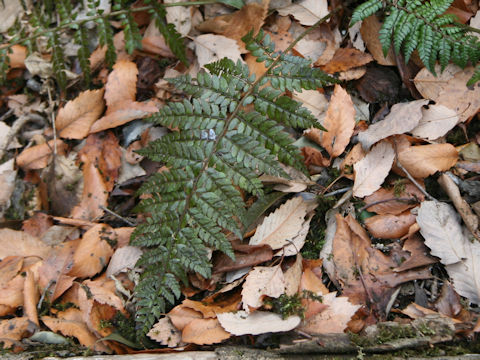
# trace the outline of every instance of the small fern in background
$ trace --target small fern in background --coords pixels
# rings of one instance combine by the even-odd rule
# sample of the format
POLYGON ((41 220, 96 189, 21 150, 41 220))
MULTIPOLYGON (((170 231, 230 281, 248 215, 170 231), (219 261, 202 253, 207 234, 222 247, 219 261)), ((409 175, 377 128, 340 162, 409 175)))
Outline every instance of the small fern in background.
POLYGON ((32 9, 24 9, 29 11, 27 22, 22 23, 18 20, 9 32, 11 36, 6 47, 0 48, 0 80, 5 81, 8 68, 8 53, 13 45, 18 44, 25 45, 30 53, 38 49, 36 39, 43 37, 47 39, 47 48, 52 54, 52 65, 55 78, 61 89, 65 89, 67 85, 66 71, 70 66, 63 50, 66 44, 62 42, 61 33, 67 31, 71 31, 75 42, 78 47, 77 56, 85 84, 89 84, 91 78, 89 57, 96 44, 91 41, 93 31, 98 39, 98 44, 107 48, 105 59, 109 67, 115 63, 116 55, 113 39, 114 34, 110 21, 115 20, 120 21, 125 35, 125 47, 128 53, 132 53, 136 49, 141 48, 141 34, 132 14, 136 12, 147 10, 172 51, 178 59, 186 64, 187 60, 183 40, 173 25, 166 22, 166 8, 155 0, 144 0, 145 6, 138 8, 131 8, 130 2, 125 0, 113 0, 112 12, 106 13, 100 6, 100 0, 86 0, 86 7, 74 6, 75 2, 67 0, 37 2, 32 9))
POLYGON ((190 96, 189 100, 168 104, 150 119, 156 124, 178 129, 145 147, 140 153, 153 160, 165 163, 169 170, 154 175, 141 188, 139 193, 150 195, 140 203, 139 210, 150 215, 145 223, 138 226, 134 232, 132 244, 147 249, 138 264, 145 270, 136 288, 137 306, 137 319, 142 332, 147 332, 165 310, 167 302, 173 304, 180 296, 181 282, 187 284, 187 272, 195 272, 206 278, 210 277, 209 248, 220 250, 232 257, 233 252, 226 233, 242 238, 242 220, 245 210, 241 190, 259 196, 263 193, 262 184, 258 178, 260 173, 288 177, 281 168, 280 162, 306 172, 302 159, 286 129, 295 128, 321 127, 311 113, 298 102, 285 95, 285 91, 300 91, 304 89, 314 89, 334 83, 335 79, 312 67, 308 60, 274 51, 274 44, 261 31, 255 38, 251 33, 243 38, 247 49, 268 68, 266 74, 256 79, 245 64, 224 59, 206 66, 209 71, 201 71, 195 79, 185 74, 169 81, 190 96))
MULTIPOLYGON (((402 52, 407 63, 414 50, 418 50, 419 57, 430 72, 435 75, 435 62, 439 61, 442 71, 450 61, 463 68, 469 63, 475 66, 480 59, 480 40, 475 36, 469 33, 472 29, 456 22, 456 16, 452 14, 444 14, 454 0, 432 0, 428 1, 412 0, 368 0, 356 8, 352 16, 351 23, 352 25, 359 21, 364 19, 384 8, 386 15, 379 36, 385 56, 393 43, 394 50, 398 53, 402 52)), ((469 81, 467 85, 471 85, 480 79, 480 66, 477 66, 473 77, 469 81)))

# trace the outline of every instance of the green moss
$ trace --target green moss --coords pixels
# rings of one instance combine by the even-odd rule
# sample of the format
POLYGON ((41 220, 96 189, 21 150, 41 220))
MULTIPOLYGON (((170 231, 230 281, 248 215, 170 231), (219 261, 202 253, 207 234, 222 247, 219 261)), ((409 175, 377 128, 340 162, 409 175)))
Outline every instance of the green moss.
POLYGON ((319 204, 315 210, 315 214, 311 221, 310 226, 309 232, 306 238, 305 243, 301 251, 302 256, 307 259, 318 259, 320 252, 323 247, 325 243, 325 231, 327 225, 325 221, 325 216, 326 212, 332 208, 336 201, 333 197, 326 198, 319 198, 319 204))

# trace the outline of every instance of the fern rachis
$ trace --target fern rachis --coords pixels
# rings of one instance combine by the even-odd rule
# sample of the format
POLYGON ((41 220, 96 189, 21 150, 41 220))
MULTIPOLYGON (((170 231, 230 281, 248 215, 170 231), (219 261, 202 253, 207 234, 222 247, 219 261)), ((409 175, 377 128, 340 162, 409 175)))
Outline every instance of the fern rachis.
POLYGON ((305 170, 299 151, 293 145, 293 140, 284 129, 290 127, 320 127, 313 115, 299 103, 284 95, 285 90, 293 91, 316 88, 332 83, 336 80, 311 67, 309 61, 282 53, 276 53, 269 37, 260 32, 256 37, 251 32, 243 39, 248 50, 267 66, 267 72, 256 80, 245 64, 224 59, 206 66, 209 71, 201 71, 195 80, 185 75, 170 81, 192 98, 183 102, 168 104, 150 119, 155 123, 177 129, 141 150, 142 154, 167 165, 168 171, 157 174, 144 184, 140 192, 152 196, 140 202, 139 209, 151 215, 145 223, 138 226, 134 234, 132 244, 148 248, 138 263, 144 268, 142 279, 136 289, 138 302, 137 321, 141 324, 143 332, 148 331, 156 319, 165 311, 166 301, 173 303, 180 295, 180 281, 187 282, 187 271, 194 271, 205 277, 210 277, 210 265, 206 256, 208 247, 222 251, 232 257, 233 252, 225 234, 230 233, 242 238, 241 222, 245 212, 244 203, 239 189, 261 197, 263 190, 257 175, 264 173, 286 177, 279 162, 305 170))

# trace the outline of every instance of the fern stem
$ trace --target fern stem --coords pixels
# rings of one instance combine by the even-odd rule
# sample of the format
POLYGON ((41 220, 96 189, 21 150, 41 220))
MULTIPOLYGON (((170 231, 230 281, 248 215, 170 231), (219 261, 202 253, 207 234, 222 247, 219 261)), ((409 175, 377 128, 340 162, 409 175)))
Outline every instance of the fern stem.
MULTIPOLYGON (((126 14, 152 10, 154 6, 150 5, 136 8, 132 8, 114 11, 107 14, 103 14, 92 16, 82 19, 62 24, 57 27, 55 31, 57 34, 70 28, 76 25, 82 25, 89 22, 97 20, 102 18, 107 19, 117 16, 126 14)), ((3 49, 9 49, 16 45, 31 41, 52 32, 52 29, 45 29, 26 38, 22 38, 4 45, 3 49)), ((190 6, 205 5, 209 4, 222 3, 218 0, 196 0, 198 1, 171 3, 163 4, 164 7, 186 6, 190 6)))

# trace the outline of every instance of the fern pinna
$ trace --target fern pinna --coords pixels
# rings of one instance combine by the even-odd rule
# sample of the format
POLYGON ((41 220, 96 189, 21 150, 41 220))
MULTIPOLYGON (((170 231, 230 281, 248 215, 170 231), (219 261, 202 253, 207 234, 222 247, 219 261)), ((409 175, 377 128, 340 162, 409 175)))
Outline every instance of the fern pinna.
POLYGON ((280 162, 305 171, 302 159, 286 129, 291 128, 321 127, 313 115, 298 102, 285 95, 285 91, 300 91, 304 89, 316 89, 336 81, 318 69, 312 69, 309 61, 299 57, 276 52, 269 36, 261 32, 255 37, 251 32, 243 38, 247 49, 269 68, 258 80, 241 61, 236 63, 226 58, 206 66, 209 71, 201 71, 195 80, 186 74, 169 81, 190 96, 189 100, 168 104, 149 120, 176 130, 150 144, 139 152, 152 159, 166 164, 168 170, 154 175, 140 188, 140 193, 150 195, 141 201, 138 209, 150 215, 145 223, 138 226, 133 235, 131 244, 147 248, 138 264, 145 270, 136 289, 138 310, 136 319, 141 325, 143 332, 148 331, 156 319, 165 311, 166 301, 173 304, 180 295, 180 281, 187 283, 187 271, 196 272, 206 278, 210 277, 209 248, 219 250, 233 257, 233 251, 225 233, 231 233, 242 238, 242 219, 245 212, 244 202, 240 190, 262 196, 262 184, 258 178, 259 173, 288 177, 280 166, 280 162))
MULTIPOLYGON (((368 0, 356 8, 352 16, 351 25, 385 8, 386 15, 379 36, 385 56, 393 43, 394 51, 404 53, 406 63, 416 48, 420 58, 429 71, 435 74, 435 64, 438 58, 442 71, 450 61, 463 68, 469 63, 475 66, 480 59, 480 39, 468 32, 474 30, 457 22, 454 14, 444 14, 454 0, 432 0, 428 1, 414 0, 368 0)), ((476 67, 474 76, 469 80, 468 85, 471 85, 480 79, 480 65, 476 67)))

